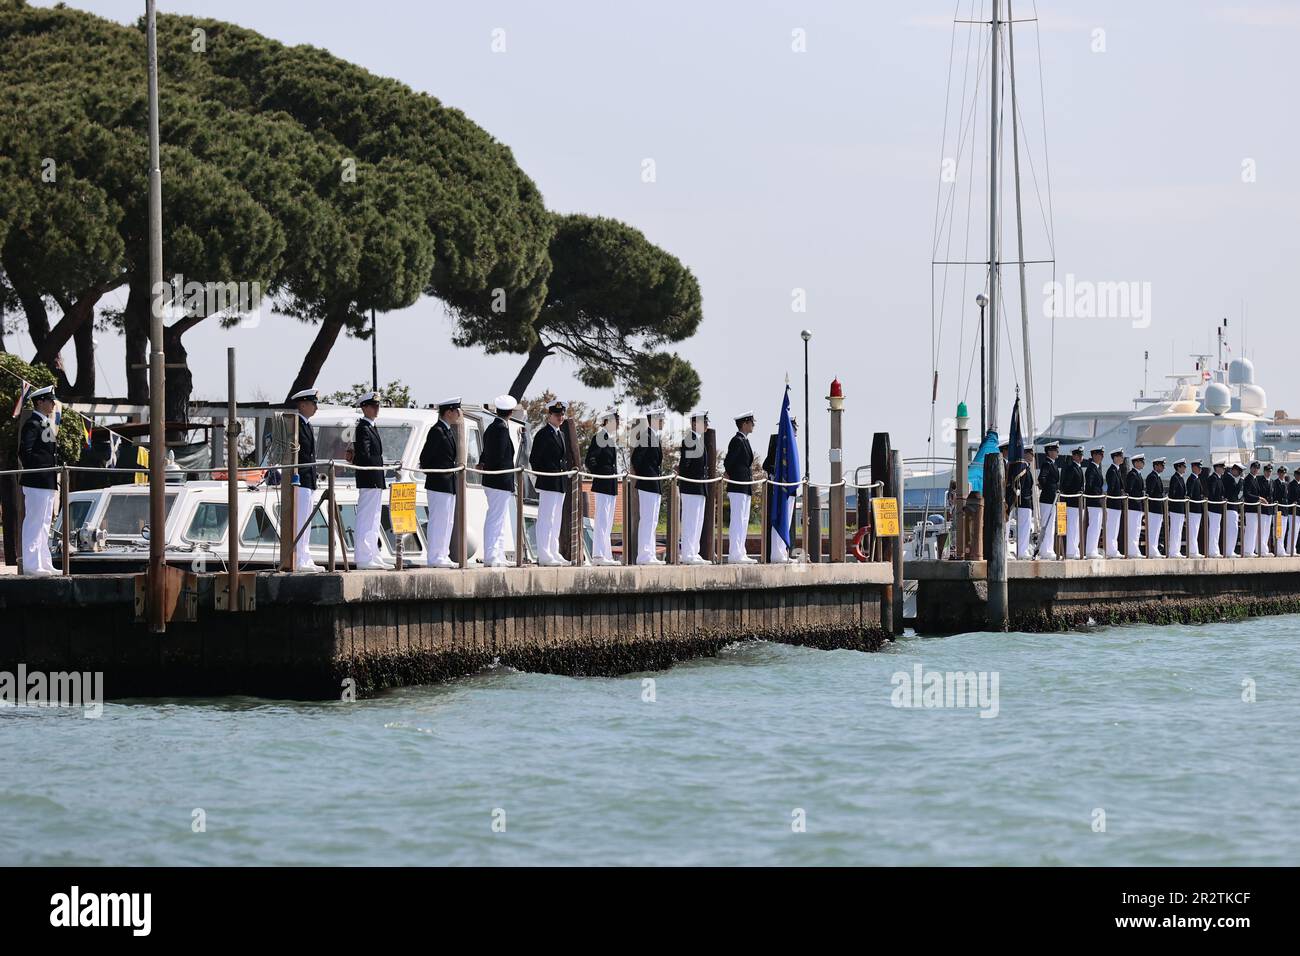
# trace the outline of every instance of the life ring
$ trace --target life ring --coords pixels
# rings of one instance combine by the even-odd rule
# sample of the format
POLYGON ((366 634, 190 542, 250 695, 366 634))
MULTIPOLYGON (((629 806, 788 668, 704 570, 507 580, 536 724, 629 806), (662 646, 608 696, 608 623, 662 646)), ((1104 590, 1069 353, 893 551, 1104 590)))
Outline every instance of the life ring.
POLYGON ((867 527, 862 527, 857 530, 852 540, 850 550, 854 557, 860 562, 865 562, 869 561, 869 556, 862 550, 861 543, 871 530, 867 527))

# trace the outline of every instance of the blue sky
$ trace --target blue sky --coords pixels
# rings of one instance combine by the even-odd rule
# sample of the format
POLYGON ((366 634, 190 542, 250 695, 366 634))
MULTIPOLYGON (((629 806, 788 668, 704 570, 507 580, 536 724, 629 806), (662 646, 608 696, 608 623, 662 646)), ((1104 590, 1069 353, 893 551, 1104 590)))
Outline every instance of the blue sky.
MULTIPOLYGON (((704 377, 702 403, 719 423, 735 411, 756 408, 763 433, 775 422, 787 371, 802 415, 801 328, 812 328, 814 477, 826 475, 826 388, 838 374, 848 397, 846 462, 866 462, 873 431, 888 430, 906 455, 924 455, 931 421, 931 250, 955 2, 678 2, 500 2, 163 0, 163 11, 219 17, 291 44, 310 43, 456 105, 512 149, 553 210, 609 215, 630 222, 687 263, 701 281, 706 316, 698 336, 681 346, 704 377), (791 311, 794 289, 805 289, 807 312, 791 311), (806 53, 791 50, 794 30, 804 30, 806 53), (641 181, 646 158, 655 161, 656 182, 641 181), (491 51, 497 28, 505 30, 506 52, 491 51)), ((1039 16, 1058 277, 1151 283, 1151 323, 1143 329, 1121 319, 1060 319, 1053 325, 1041 315, 1042 271, 1030 277, 1037 416, 1074 407, 1126 407, 1143 384, 1143 350, 1149 350, 1152 385, 1210 341, 1216 321, 1229 316, 1233 348, 1240 348, 1242 301, 1249 315, 1246 346, 1273 406, 1300 413, 1295 296, 1288 292, 1300 253, 1300 147, 1293 96, 1300 87, 1300 2, 1040 2, 1039 16), (1246 160, 1254 161, 1255 181, 1242 182, 1246 160)), ((453 349, 449 323, 436 301, 424 301, 380 320, 380 378, 410 381, 421 402, 455 392, 484 401, 507 388, 522 359, 453 349)), ((198 329, 188 340, 198 395, 224 398, 225 345, 239 347, 241 398, 280 398, 313 329, 274 316, 254 330, 198 329)), ((966 389, 958 322, 969 346, 977 312, 949 306, 938 350, 940 420, 963 397, 978 407, 978 387, 966 389)), ((1016 32, 1021 94, 1036 163, 1042 156, 1036 51, 1028 23, 1016 32)), ((336 347, 318 384, 328 390, 369 378, 369 343, 346 339, 336 347)), ((581 388, 562 359, 550 359, 533 384, 597 403, 609 398, 581 388)), ((121 342, 103 335, 101 392, 123 391, 121 342)), ((70 5, 128 23, 140 15, 143 0, 76 0, 70 5)), ((1013 310, 1014 350, 1004 357, 1003 396, 1009 398, 1020 363, 1018 311, 1013 310)), ((1008 305, 1018 305, 1012 271, 1006 271, 1008 305)), ((1033 16, 1035 4, 1014 2, 1017 17, 1033 16)), ((983 237, 970 246, 974 259, 987 256, 983 237)), ((31 344, 14 335, 9 344, 27 356, 31 344)))

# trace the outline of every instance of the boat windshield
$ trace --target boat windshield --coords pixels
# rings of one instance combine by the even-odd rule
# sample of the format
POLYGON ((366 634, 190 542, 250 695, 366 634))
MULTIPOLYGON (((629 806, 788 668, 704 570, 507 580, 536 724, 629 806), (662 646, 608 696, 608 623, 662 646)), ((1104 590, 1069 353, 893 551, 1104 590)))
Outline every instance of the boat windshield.
POLYGON ((1110 416, 1085 417, 1071 416, 1059 416, 1053 420, 1043 434, 1060 441, 1080 441, 1087 440, 1116 428, 1126 421, 1126 416, 1110 416))
MULTIPOLYGON (((106 508, 103 524, 109 536, 140 536, 149 522, 150 499, 148 495, 140 494, 112 494, 106 508)), ((176 497, 176 492, 164 494, 165 515, 169 516, 176 497)))
MULTIPOLYGON (((354 439, 355 424, 327 424, 316 428, 316 456, 318 460, 345 460, 347 448, 354 439)), ((384 425, 376 426, 384 449, 384 459, 397 460, 406 454, 412 430, 410 424, 384 425)), ((352 473, 345 469, 338 469, 339 476, 352 477, 352 473)), ((395 478, 396 469, 385 472, 390 479, 395 478)))

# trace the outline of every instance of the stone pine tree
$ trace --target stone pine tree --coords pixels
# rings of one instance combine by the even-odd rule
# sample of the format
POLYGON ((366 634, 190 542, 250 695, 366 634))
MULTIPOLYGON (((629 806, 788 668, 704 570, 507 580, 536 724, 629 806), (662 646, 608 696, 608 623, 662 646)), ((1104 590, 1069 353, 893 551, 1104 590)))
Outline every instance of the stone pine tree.
MULTIPOLYGON (((700 379, 688 362, 661 347, 693 336, 703 315, 698 281, 676 257, 650 242, 638 229, 612 219, 575 215, 556 216, 556 232, 550 244, 551 271, 545 303, 532 325, 532 338, 524 364, 511 387, 509 394, 521 400, 545 358, 560 354, 575 363, 578 380, 593 388, 617 388, 627 397, 640 403, 661 399, 676 411, 685 411, 698 400, 700 379)), ((460 344, 481 344, 489 351, 515 351, 508 342, 466 333, 460 344)))

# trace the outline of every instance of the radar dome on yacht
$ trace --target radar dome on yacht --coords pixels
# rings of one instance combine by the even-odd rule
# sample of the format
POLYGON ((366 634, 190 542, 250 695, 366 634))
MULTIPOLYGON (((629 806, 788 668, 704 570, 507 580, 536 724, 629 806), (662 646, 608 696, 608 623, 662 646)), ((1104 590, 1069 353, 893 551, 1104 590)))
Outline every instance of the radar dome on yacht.
POLYGON ((1230 361, 1228 371, 1228 384, 1233 385, 1252 385, 1254 381, 1254 369, 1253 364, 1248 358, 1240 358, 1230 361))
POLYGON ((1207 385, 1204 394, 1204 403, 1206 410, 1215 415, 1220 415, 1226 412, 1231 408, 1232 400, 1230 389, 1222 383, 1215 382, 1207 385))
POLYGON ((1249 414, 1262 415, 1267 407, 1265 391, 1259 386, 1251 384, 1245 384, 1240 387, 1240 402, 1241 410, 1249 414))

